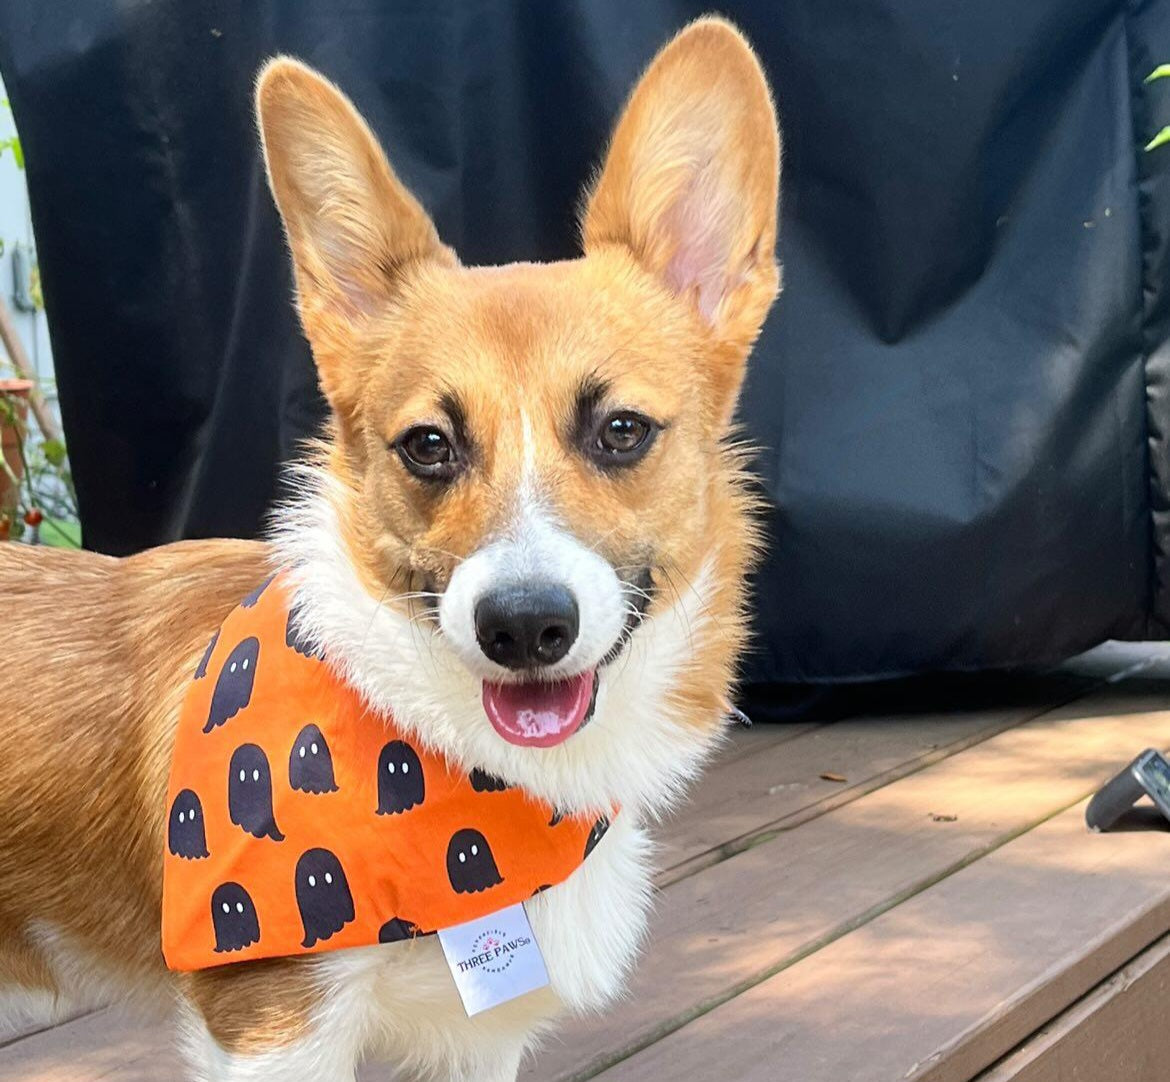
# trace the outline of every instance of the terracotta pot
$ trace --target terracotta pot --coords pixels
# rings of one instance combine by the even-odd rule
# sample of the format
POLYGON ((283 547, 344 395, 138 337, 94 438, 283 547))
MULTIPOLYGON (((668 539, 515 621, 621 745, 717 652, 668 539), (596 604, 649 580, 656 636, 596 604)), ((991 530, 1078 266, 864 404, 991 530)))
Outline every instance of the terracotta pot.
MULTIPOLYGON (((19 478, 22 474, 22 464, 19 448, 22 440, 27 432, 28 398, 34 385, 32 381, 20 379, 0 379, 0 395, 8 402, 15 402, 16 412, 19 419, 19 428, 7 419, 7 409, 0 417, 0 452, 11 471, 19 478)), ((6 473, 0 472, 0 521, 0 539, 6 539, 8 532, 6 527, 15 513, 19 492, 6 473)))

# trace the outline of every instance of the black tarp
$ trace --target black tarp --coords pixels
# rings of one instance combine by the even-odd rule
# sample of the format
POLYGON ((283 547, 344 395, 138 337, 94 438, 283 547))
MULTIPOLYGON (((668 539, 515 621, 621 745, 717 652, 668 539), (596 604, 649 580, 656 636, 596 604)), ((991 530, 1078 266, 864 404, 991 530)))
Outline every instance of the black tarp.
MULTIPOLYGON (((758 347, 743 410, 771 502, 769 555, 759 580, 760 646, 749 674, 757 681, 840 681, 929 669, 967 669, 1055 659, 1108 637, 1162 636, 1170 619, 1166 561, 1170 530, 1170 362, 1167 278, 1170 150, 1145 156, 1140 145, 1170 118, 1170 81, 1143 86, 1143 75, 1170 56, 1170 0, 743 0, 723 6, 756 43, 775 88, 786 139, 782 242, 786 287, 758 347)), ((88 545, 119 554, 179 537, 255 533, 276 490, 277 467, 323 416, 306 348, 294 323, 286 258, 261 171, 250 112, 250 83, 263 57, 286 50, 319 67, 347 89, 383 140, 395 164, 467 263, 573 255, 575 202, 629 85, 656 48, 706 4, 660 0, 224 2, 2 0, 0 61, 24 143, 54 353, 88 545)))

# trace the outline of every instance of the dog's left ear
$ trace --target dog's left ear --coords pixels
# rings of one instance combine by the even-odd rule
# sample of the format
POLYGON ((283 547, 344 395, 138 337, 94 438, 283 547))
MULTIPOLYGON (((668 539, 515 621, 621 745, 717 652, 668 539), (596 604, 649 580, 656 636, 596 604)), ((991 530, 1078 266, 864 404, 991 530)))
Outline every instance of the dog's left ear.
POLYGON ((605 165, 588 201, 583 222, 583 242, 587 253, 606 245, 622 245, 673 294, 692 306, 717 343, 715 382, 724 418, 729 418, 743 373, 743 363, 780 285, 775 257, 780 146, 776 116, 764 74, 750 46, 735 28, 722 19, 704 18, 687 27, 657 55, 633 92, 615 131, 605 165))

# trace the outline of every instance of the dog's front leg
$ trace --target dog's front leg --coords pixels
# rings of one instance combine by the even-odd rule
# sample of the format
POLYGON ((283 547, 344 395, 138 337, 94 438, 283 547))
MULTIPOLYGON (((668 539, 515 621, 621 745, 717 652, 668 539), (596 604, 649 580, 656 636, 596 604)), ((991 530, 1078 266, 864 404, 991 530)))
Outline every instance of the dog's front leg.
POLYGON ((187 975, 182 988, 179 1020, 182 1048, 193 1082, 353 1082, 360 1055, 365 1014, 355 989, 328 986, 319 980, 319 968, 314 961, 277 960, 228 966, 187 975))
POLYGON ((502 1042, 493 1052, 488 1054, 472 1073, 464 1071, 452 1076, 452 1082, 516 1082, 525 1047, 524 1043, 514 1042, 510 1043, 502 1042))
POLYGON ((459 1039, 442 1051, 424 1038, 414 1049, 393 1058, 396 1068, 390 1076, 397 1082, 490 1082, 516 1082, 521 1062, 528 1045, 528 1041, 504 1038, 497 1034, 485 1033, 477 1047, 459 1047, 459 1039))
POLYGON ((183 1051, 191 1082, 307 1082, 355 1082, 356 1056, 340 1041, 329 1035, 311 1030, 284 1044, 252 1049, 223 1047, 211 1034, 203 1020, 195 1014, 188 1014, 183 1021, 183 1051))
POLYGON ((210 1033, 204 1020, 195 1012, 186 1012, 183 1021, 183 1051, 191 1082, 307 1082, 354 1082, 357 1057, 346 1041, 333 1034, 311 1029, 284 1043, 267 1044, 263 1047, 225 1047, 210 1033))

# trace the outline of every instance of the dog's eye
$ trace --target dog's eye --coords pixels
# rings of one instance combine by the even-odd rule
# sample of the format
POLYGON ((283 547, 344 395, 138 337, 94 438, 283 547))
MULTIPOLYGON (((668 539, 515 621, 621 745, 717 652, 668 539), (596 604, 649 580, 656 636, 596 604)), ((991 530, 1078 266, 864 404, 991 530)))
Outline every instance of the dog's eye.
POLYGON ((406 468, 419 477, 427 479, 445 479, 451 476, 456 462, 455 452, 448 437, 440 430, 431 426, 417 426, 408 430, 394 442, 394 447, 406 468))
POLYGON ((592 448, 595 457, 604 465, 627 465, 638 461, 649 450, 659 428, 646 417, 631 411, 620 411, 609 415, 603 421, 592 448))

